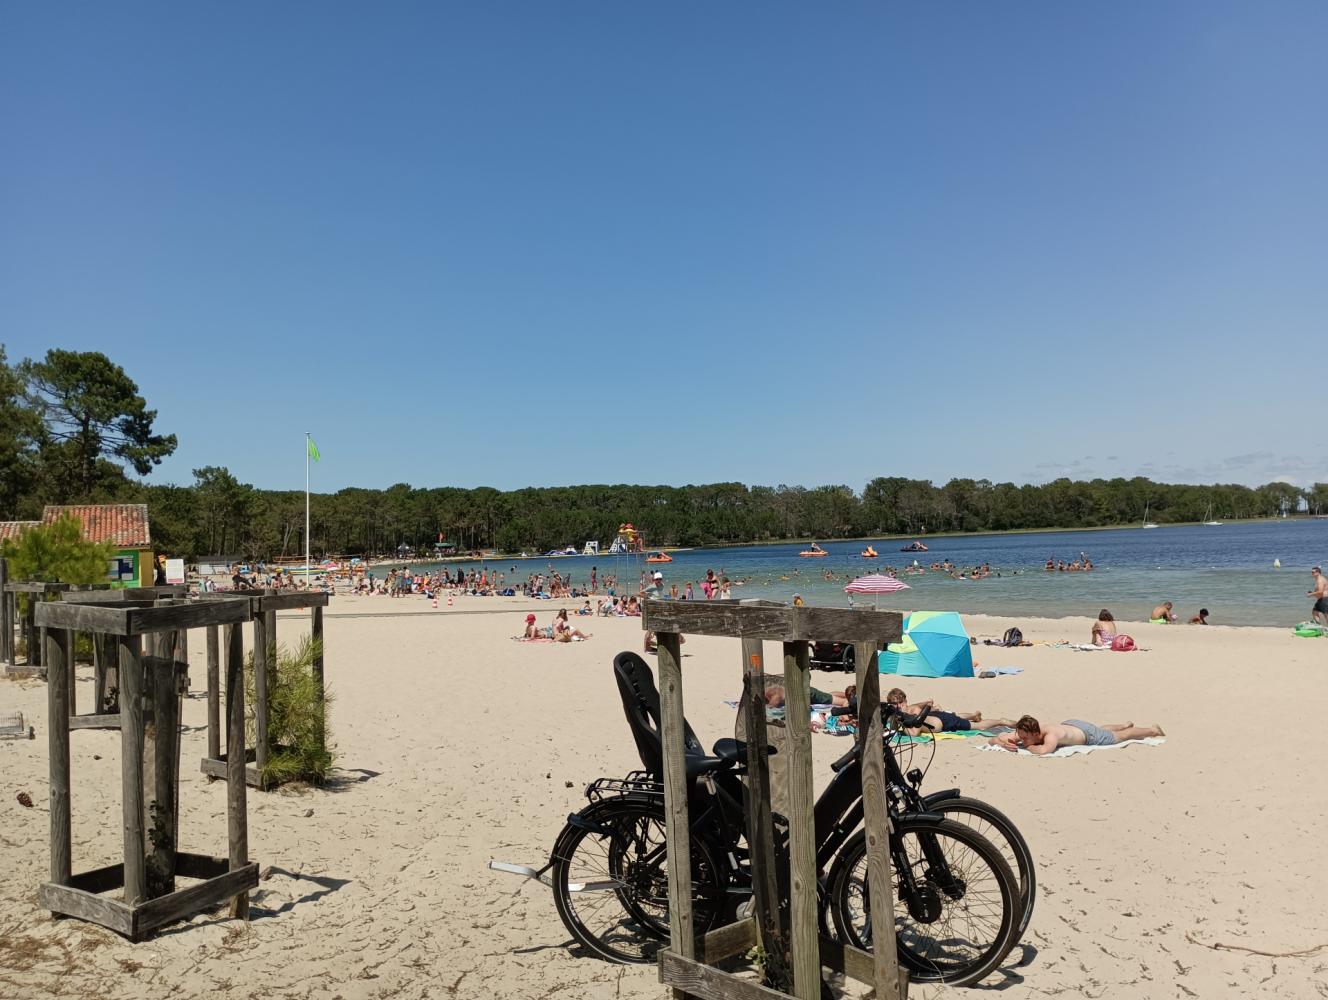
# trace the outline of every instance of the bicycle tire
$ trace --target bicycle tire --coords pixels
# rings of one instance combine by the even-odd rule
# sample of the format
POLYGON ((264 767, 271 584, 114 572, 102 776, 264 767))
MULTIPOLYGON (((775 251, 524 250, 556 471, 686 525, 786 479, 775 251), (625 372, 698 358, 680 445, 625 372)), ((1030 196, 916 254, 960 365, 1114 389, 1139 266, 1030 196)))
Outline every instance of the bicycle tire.
MULTIPOLYGON (((552 877, 556 910, 569 933, 590 952, 607 961, 625 964, 652 963, 669 941, 669 923, 664 804, 656 800, 626 796, 596 802, 576 815, 586 826, 568 822, 555 843, 552 877)), ((703 935, 713 924, 725 900, 724 872, 706 839, 693 835, 691 843, 693 890, 693 932, 703 935)))
POLYGON ((925 810, 968 825, 998 848, 1018 880, 1021 905, 1021 915, 1015 940, 1021 940, 1029 925, 1036 900, 1036 876, 1034 859, 1028 844, 1009 817, 995 807, 983 801, 965 796, 954 796, 933 801, 924 796, 925 810), (972 817, 977 822, 971 822, 960 817, 972 817))
MULTIPOLYGON (((901 890, 901 873, 892 861, 892 901, 898 957, 915 982, 966 986, 981 981, 997 969, 1014 944, 1020 916, 1018 882, 996 846, 961 822, 907 815, 895 818, 891 849, 901 851, 921 888, 912 896, 936 913, 929 919, 919 917, 909 908, 912 901, 901 890), (934 844, 945 857, 950 876, 959 879, 961 890, 957 897, 927 866, 927 843, 934 844), (963 928, 954 927, 954 918, 963 917, 963 928)), ((830 877, 830 905, 839 940, 868 951, 872 947, 865 863, 865 831, 860 831, 846 843, 835 860, 830 877)))

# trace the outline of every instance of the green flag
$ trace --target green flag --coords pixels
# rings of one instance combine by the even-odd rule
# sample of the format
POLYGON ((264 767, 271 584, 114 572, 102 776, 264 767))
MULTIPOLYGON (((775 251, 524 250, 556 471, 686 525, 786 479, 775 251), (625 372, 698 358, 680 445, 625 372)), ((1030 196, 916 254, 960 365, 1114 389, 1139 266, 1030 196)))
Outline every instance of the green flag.
POLYGON ((320 459, 320 454, 318 449, 311 436, 307 436, 307 454, 313 461, 318 462, 320 459))

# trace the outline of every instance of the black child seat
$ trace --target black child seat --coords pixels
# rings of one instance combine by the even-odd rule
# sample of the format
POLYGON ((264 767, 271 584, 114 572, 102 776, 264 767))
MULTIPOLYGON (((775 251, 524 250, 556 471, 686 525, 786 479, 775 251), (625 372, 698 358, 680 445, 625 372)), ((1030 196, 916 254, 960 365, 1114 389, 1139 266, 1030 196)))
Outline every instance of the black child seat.
MULTIPOLYGON (((625 712, 644 770, 659 782, 663 780, 663 762, 660 723, 662 713, 660 697, 650 666, 636 653, 624 650, 613 661, 614 672, 625 712)), ((693 729, 684 718, 684 747, 687 778, 693 778, 746 762, 746 744, 735 739, 721 739, 713 746, 713 756, 707 756, 693 729)))

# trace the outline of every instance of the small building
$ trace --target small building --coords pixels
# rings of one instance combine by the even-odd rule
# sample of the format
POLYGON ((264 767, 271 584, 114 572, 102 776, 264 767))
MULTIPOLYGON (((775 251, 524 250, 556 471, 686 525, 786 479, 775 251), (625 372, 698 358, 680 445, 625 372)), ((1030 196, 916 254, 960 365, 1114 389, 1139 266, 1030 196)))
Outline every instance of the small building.
POLYGON ((155 577, 147 504, 90 505, 49 505, 44 508, 42 524, 50 524, 61 516, 72 515, 81 521, 84 539, 96 543, 111 543, 115 549, 108 570, 108 578, 114 586, 135 588, 153 586, 155 577))

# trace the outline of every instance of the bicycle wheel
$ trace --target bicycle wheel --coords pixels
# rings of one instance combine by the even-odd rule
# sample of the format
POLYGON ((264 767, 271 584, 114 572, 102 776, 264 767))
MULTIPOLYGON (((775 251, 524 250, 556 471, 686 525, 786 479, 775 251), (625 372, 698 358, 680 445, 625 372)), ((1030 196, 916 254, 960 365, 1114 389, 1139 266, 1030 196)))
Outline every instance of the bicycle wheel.
MULTIPOLYGON (((556 908, 563 923, 575 939, 597 956, 618 963, 646 963, 655 961, 658 951, 667 945, 669 936, 668 865, 663 804, 649 799, 621 798, 596 803, 577 815, 578 822, 569 822, 555 843, 552 875, 556 908)), ((711 927, 724 901, 723 872, 706 840, 693 836, 691 845, 692 873, 693 929, 699 936, 711 927)))
POLYGON ((963 796, 956 796, 936 801, 924 800, 926 811, 940 814, 953 821, 964 823, 987 839, 999 850, 1018 880, 1021 906, 1021 915, 1015 939, 1016 943, 1021 939, 1029 924, 1036 898, 1036 880, 1034 859, 1026 842, 1011 820, 1001 811, 983 801, 963 796))
MULTIPOLYGON (((964 986, 978 982, 995 970, 1013 945, 1020 917, 1018 883, 1000 853, 988 840, 959 822, 905 816, 894 819, 895 833, 891 840, 895 935, 899 960, 914 981, 964 986)), ((843 847, 831 873, 831 909, 839 938, 855 947, 871 949, 872 943, 864 832, 859 832, 843 847)))

